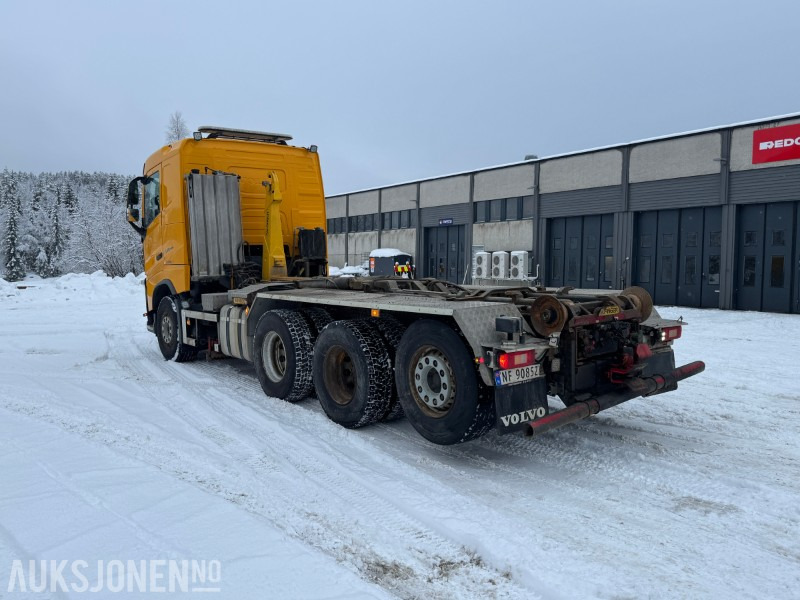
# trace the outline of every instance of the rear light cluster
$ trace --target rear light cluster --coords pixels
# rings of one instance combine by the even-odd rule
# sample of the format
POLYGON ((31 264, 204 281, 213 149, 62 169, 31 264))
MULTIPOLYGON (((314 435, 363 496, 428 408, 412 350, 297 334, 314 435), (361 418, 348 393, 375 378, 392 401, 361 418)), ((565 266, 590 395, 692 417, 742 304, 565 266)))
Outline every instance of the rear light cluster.
POLYGON ((536 356, 534 350, 528 350, 524 351, 498 354, 497 361, 498 368, 502 370, 527 366, 534 364, 536 356))
POLYGON ((661 330, 661 342, 668 342, 672 341, 681 337, 682 331, 682 326, 673 326, 671 327, 666 327, 661 330))

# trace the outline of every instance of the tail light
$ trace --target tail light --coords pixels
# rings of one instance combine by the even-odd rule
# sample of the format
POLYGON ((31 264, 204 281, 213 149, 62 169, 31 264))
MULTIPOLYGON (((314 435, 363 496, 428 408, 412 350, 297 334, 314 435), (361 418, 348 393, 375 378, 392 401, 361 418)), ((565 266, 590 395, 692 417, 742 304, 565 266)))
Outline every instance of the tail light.
POLYGON ((503 370, 513 368, 528 366, 534 364, 535 360, 535 350, 527 350, 525 351, 499 354, 497 358, 498 367, 503 370))
POLYGON ((672 341, 681 337, 682 331, 682 326, 673 326, 671 327, 666 327, 661 330, 661 342, 668 342, 672 341))

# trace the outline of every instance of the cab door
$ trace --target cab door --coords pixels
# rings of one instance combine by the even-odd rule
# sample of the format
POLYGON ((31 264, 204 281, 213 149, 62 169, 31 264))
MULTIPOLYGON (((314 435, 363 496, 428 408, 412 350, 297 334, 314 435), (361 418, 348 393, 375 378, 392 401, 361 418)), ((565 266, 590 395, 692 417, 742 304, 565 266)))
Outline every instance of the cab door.
MULTIPOLYGON (((147 178, 143 186, 143 210, 142 225, 145 230, 143 245, 144 265, 150 290, 161 281, 162 277, 163 264, 161 198, 161 174, 159 165, 146 174, 147 178)), ((152 310, 158 308, 154 306, 152 310)))

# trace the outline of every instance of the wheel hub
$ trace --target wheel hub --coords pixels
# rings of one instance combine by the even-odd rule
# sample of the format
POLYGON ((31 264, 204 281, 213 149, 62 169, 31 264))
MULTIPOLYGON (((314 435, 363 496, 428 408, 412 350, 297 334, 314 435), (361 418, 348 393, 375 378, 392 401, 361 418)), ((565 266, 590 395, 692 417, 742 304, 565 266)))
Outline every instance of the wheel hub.
POLYGON ((174 336, 174 328, 173 319, 168 315, 164 315, 162 318, 160 327, 162 340, 165 344, 169 345, 172 343, 174 336))
POLYGON ((415 362, 414 373, 414 383, 415 398, 420 407, 436 416, 442 416, 452 407, 455 397, 455 378, 451 367, 446 357, 439 350, 431 348, 421 352, 415 362))
POLYGON ((286 350, 282 340, 276 331, 269 331, 265 337, 262 347, 263 362, 266 374, 270 380, 276 383, 280 382, 286 374, 287 358, 286 350))

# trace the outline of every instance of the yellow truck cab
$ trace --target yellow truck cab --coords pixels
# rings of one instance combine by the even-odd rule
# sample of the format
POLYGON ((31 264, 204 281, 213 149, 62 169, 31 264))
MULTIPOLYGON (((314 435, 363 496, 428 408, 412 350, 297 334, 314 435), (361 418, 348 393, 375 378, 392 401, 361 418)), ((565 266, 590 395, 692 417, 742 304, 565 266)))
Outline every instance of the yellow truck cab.
POLYGON ((145 161, 143 175, 130 182, 128 193, 128 220, 142 237, 146 283, 148 326, 152 330, 160 302, 167 297, 193 297, 198 302, 201 294, 241 287, 242 283, 287 277, 324 275, 326 271, 326 221, 323 186, 316 146, 305 148, 288 145, 289 135, 202 126, 194 136, 163 147, 145 161), (270 212, 277 216, 270 225, 270 212))

